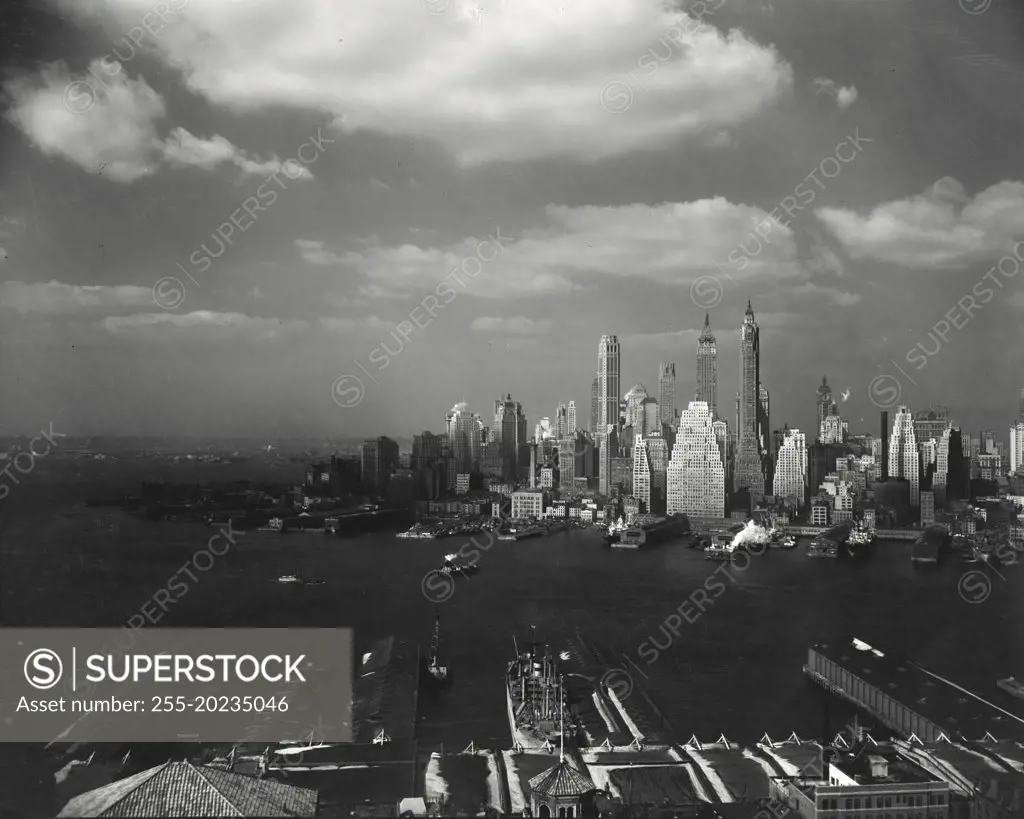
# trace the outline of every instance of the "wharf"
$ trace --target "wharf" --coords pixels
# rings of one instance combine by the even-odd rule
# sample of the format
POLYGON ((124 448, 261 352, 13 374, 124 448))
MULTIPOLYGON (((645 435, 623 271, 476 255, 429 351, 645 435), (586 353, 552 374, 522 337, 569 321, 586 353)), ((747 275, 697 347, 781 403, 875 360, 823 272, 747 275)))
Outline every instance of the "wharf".
POLYGON ((878 649, 849 635, 829 643, 818 643, 809 649, 805 674, 825 689, 866 711, 888 728, 905 738, 915 737, 925 742, 962 737, 969 742, 986 739, 1024 741, 1024 720, 1017 705, 1000 706, 995 696, 990 700, 926 669, 907 659, 878 649))

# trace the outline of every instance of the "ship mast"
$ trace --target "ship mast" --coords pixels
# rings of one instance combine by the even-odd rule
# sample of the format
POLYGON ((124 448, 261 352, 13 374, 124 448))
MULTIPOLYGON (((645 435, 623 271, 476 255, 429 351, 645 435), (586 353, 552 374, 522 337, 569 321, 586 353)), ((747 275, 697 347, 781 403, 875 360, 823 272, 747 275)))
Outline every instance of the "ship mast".
POLYGON ((562 693, 563 678, 560 676, 559 685, 559 697, 560 719, 560 764, 565 762, 564 753, 564 708, 562 698, 562 693))

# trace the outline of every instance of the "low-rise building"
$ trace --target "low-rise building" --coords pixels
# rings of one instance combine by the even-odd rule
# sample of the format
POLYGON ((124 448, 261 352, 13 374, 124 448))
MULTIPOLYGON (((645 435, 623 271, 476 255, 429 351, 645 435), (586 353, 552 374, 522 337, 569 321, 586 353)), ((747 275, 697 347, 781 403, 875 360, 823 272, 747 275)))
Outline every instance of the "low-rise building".
POLYGON ((512 493, 511 499, 512 503, 511 514, 513 519, 539 518, 543 517, 543 500, 544 496, 542 490, 521 490, 512 493))

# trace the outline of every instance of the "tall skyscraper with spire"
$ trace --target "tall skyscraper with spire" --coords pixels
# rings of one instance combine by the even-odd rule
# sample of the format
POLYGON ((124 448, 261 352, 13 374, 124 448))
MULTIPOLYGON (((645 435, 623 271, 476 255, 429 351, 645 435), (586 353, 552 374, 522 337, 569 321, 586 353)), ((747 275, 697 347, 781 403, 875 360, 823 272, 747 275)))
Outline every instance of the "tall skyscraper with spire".
POLYGON ((661 424, 675 424, 676 405, 675 400, 676 370, 674 363, 661 363, 659 370, 659 382, 658 401, 661 424))
POLYGON ((707 403, 710 409, 713 421, 718 418, 717 397, 717 354, 716 341, 710 327, 709 314, 706 313, 704 326, 698 341, 697 358, 697 388, 695 397, 696 401, 707 403))
POLYGON ((913 417, 909 407, 899 406, 890 437, 888 457, 888 473, 890 478, 902 478, 908 480, 910 492, 910 506, 917 507, 920 503, 920 460, 913 422, 913 417))
POLYGON ((600 340, 598 354, 599 401, 600 407, 597 435, 603 438, 610 426, 617 425, 619 420, 620 382, 620 345, 616 335, 603 335, 600 340))
POLYGON ((741 366, 738 441, 735 474, 735 492, 746 488, 754 501, 763 499, 765 491, 765 479, 764 448, 761 443, 762 433, 768 434, 761 428, 766 407, 762 405, 759 372, 760 357, 759 330, 749 300, 740 334, 741 366))

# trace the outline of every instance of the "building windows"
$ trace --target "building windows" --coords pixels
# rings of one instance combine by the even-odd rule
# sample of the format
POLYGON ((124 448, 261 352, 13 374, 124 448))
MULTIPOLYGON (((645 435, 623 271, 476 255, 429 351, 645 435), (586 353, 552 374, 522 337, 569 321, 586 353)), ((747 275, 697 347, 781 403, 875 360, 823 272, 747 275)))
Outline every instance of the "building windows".
POLYGON ((855 798, 854 801, 854 809, 859 810, 861 807, 861 801, 859 798, 855 798))
POLYGON ((848 810, 852 810, 853 808, 853 800, 850 798, 846 798, 845 801, 845 809, 848 810))

